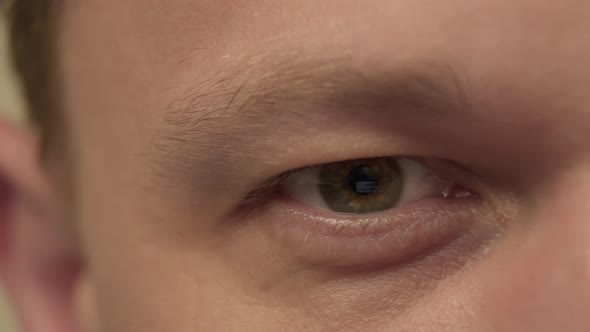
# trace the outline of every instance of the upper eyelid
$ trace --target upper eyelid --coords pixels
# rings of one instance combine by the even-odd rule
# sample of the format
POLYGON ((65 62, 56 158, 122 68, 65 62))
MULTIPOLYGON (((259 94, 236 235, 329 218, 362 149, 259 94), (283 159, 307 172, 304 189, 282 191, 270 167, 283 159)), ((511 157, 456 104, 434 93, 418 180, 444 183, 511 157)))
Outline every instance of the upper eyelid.
POLYGON ((389 117, 413 119, 432 118, 440 119, 441 115, 467 111, 457 73, 446 64, 420 60, 409 63, 400 63, 380 68, 363 68, 346 60, 323 59, 287 61, 277 67, 261 68, 247 72, 253 74, 247 79, 238 75, 234 81, 222 80, 224 84, 235 83, 232 92, 214 93, 219 87, 205 85, 196 98, 186 97, 190 104, 174 104, 169 107, 164 124, 155 140, 154 158, 156 173, 176 186, 188 185, 185 180, 194 176, 196 170, 201 173, 215 174, 231 172, 236 164, 270 163, 266 142, 280 140, 282 133, 290 130, 272 131, 280 123, 303 124, 308 125, 318 119, 344 118, 343 114, 371 113, 382 118, 389 117), (240 108, 240 113, 227 107, 230 100, 240 108), (239 105, 245 98, 250 105, 239 105))

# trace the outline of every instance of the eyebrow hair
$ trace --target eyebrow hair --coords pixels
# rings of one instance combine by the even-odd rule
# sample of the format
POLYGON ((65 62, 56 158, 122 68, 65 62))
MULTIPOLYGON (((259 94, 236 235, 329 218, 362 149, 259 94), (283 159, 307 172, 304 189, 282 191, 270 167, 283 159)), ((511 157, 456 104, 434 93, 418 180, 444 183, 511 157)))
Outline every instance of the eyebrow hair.
POLYGON ((310 126, 317 122, 359 117, 390 118, 436 118, 467 109, 467 104, 458 75, 450 66, 441 63, 424 61, 399 64, 392 68, 375 67, 363 68, 345 61, 330 59, 326 60, 305 60, 266 65, 261 68, 250 68, 244 64, 239 64, 236 69, 218 73, 212 78, 201 80, 171 104, 167 111, 163 126, 156 141, 160 172, 177 174, 196 173, 212 175, 212 173, 238 171, 244 160, 271 161, 255 159, 266 152, 268 143, 286 138, 276 134, 280 128, 310 126))

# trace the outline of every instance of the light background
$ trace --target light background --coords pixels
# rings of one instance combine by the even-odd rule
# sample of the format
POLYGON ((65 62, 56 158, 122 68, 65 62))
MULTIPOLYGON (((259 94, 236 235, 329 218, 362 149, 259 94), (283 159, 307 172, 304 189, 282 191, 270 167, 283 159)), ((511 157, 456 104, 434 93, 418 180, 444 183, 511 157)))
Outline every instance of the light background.
MULTIPOLYGON (((0 14, 0 118, 9 118, 10 120, 19 121, 22 119, 22 104, 15 86, 13 77, 7 62, 8 56, 7 56, 5 20, 0 14)), ((9 310, 8 304, 2 294, 2 290, 0 287, 0 332, 12 332, 16 331, 15 325, 9 310)))

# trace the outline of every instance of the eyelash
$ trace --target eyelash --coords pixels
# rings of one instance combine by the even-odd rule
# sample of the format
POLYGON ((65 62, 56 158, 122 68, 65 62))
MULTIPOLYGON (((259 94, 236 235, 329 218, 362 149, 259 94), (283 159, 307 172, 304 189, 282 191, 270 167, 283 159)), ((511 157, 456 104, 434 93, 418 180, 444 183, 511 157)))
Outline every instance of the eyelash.
POLYGON ((339 214, 318 209, 293 200, 280 190, 282 184, 291 176, 310 168, 305 167, 289 171, 271 178, 249 193, 241 204, 240 211, 249 211, 248 216, 255 216, 271 229, 291 254, 309 263, 324 265, 349 266, 390 264, 400 260, 406 260, 432 248, 470 235, 469 229, 476 226, 475 221, 487 210, 475 208, 475 204, 481 203, 480 196, 468 188, 463 179, 464 170, 448 161, 437 159, 406 157, 425 164, 435 175, 452 181, 460 190, 454 195, 428 198, 390 209, 365 215, 353 215, 339 214))
MULTIPOLYGON (((458 172, 465 173, 469 171, 448 160, 437 159, 420 157, 398 156, 398 158, 407 158, 424 164, 431 169, 434 174, 444 180, 452 181, 460 187, 464 189, 460 192, 455 194, 457 198, 475 197, 479 195, 472 190, 465 179, 459 176, 458 172)), ((321 165, 311 166, 302 167, 284 172, 268 179, 260 184, 257 188, 249 192, 240 204, 240 208, 254 208, 255 205, 267 202, 271 196, 276 195, 280 186, 289 177, 312 167, 316 167, 321 165)), ((453 193, 446 193, 443 198, 449 198, 453 196, 453 193)), ((470 179, 472 176, 468 176, 470 179)))

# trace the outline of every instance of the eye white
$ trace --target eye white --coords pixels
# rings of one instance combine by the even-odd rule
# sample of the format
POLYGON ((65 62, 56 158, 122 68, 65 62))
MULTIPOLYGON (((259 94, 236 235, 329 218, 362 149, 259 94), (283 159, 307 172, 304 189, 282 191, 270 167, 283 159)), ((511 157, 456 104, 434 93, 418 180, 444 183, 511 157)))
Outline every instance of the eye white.
MULTIPOLYGON (((401 172, 402 180, 402 189, 399 200, 396 206, 401 206, 422 199, 430 197, 442 196, 443 191, 449 186, 449 183, 436 176, 433 171, 422 163, 412 158, 400 157, 393 157, 398 164, 401 172)), ((331 210, 320 191, 320 187, 321 181, 320 174, 323 164, 302 169, 290 175, 283 181, 282 188, 284 192, 292 198, 300 202, 318 209, 331 210)))

